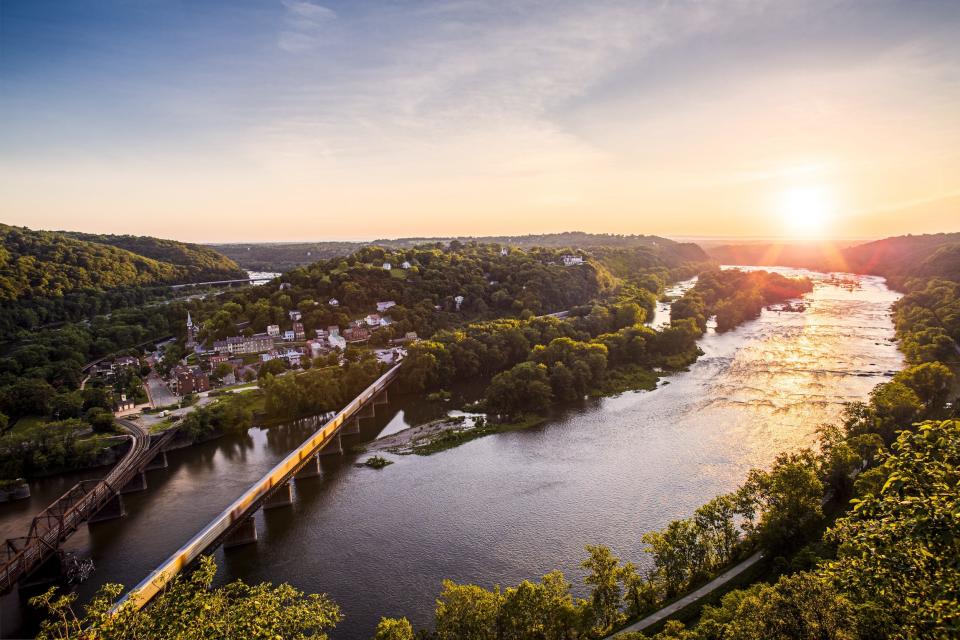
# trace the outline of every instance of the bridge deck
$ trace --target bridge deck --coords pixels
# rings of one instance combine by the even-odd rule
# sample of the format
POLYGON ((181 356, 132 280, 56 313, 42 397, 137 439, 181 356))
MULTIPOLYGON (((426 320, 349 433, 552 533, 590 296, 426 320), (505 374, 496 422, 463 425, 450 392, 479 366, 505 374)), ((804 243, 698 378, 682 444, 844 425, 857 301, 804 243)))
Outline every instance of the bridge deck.
POLYGON ((115 606, 114 611, 129 604, 139 609, 143 607, 181 571, 208 549, 216 546, 235 528, 252 515, 275 490, 284 485, 315 455, 337 435, 341 427, 384 390, 396 379, 401 365, 397 364, 375 381, 348 404, 337 414, 269 471, 214 519, 124 596, 115 606))

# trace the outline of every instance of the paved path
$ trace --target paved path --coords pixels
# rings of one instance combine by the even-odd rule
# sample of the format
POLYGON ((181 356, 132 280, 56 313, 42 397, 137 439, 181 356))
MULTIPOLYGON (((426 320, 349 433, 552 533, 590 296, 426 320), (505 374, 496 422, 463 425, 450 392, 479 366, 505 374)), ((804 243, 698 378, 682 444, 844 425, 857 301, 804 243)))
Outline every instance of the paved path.
POLYGON ((625 632, 636 632, 641 631, 668 618, 687 606, 708 595, 760 561, 763 556, 762 552, 758 552, 722 573, 713 580, 669 605, 618 631, 612 637, 625 632))

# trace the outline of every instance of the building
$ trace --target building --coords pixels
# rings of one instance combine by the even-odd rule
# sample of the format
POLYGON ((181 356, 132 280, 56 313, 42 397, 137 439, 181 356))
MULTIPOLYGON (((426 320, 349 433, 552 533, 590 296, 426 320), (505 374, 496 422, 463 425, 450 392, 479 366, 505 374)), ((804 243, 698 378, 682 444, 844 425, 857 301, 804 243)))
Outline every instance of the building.
POLYGON ((296 333, 292 330, 286 330, 283 334, 283 340, 286 341, 294 341, 296 333))
POLYGON ((412 342, 416 342, 418 339, 417 332, 406 332, 406 333, 403 337, 391 339, 390 344, 394 345, 398 345, 407 343, 412 342))
POLYGON ((293 349, 288 349, 283 355, 282 357, 287 360, 287 361, 291 367, 299 367, 301 364, 301 359, 303 355, 301 352, 293 349))
POLYGON ((290 320, 295 322, 302 320, 302 313, 297 310, 292 310, 288 312, 290 320))
POLYGON ((459 311, 464 300, 465 300, 464 296, 460 295, 456 295, 458 296, 455 296, 454 301, 456 306, 456 310, 459 311))
POLYGON ((316 338, 319 340, 325 341, 330 332, 326 330, 317 328, 319 329, 315 329, 316 338))
POLYGON ((174 392, 180 396, 207 391, 211 388, 208 375, 202 371, 198 366, 191 366, 179 365, 172 370, 172 383, 174 392))
POLYGON ((506 247, 502 247, 500 250, 500 255, 503 256, 507 256, 509 252, 509 249, 506 247))
POLYGON ((225 354, 216 354, 210 356, 208 361, 212 368, 219 364, 229 361, 229 356, 225 354))
POLYGON ((188 350, 196 345, 196 339, 199 329, 192 321, 190 312, 188 311, 186 322, 186 346, 188 350))
POLYGON ((382 268, 386 271, 388 271, 392 270, 392 264, 389 262, 384 262, 382 266, 382 268))
POLYGON ((336 334, 332 334, 328 336, 327 340, 331 348, 342 350, 346 350, 346 339, 337 332, 336 334))
POLYGON ((230 337, 222 341, 218 341, 214 343, 214 351, 220 354, 238 355, 242 354, 257 353, 268 351, 273 348, 273 340, 268 334, 255 334, 251 336, 238 336, 230 337))
POLYGON ((279 325, 273 324, 267 326, 267 334, 270 336, 275 338, 280 336, 280 329, 279 325))
POLYGON ((339 305, 339 301, 335 298, 332 298, 328 300, 328 305, 332 307, 336 307, 339 305))
POLYGON ((392 307, 396 306, 396 302, 392 300, 376 302, 377 311, 381 313, 387 310, 392 307))
POLYGON ((365 319, 366 324, 371 327, 379 327, 381 322, 381 316, 378 314, 368 314, 365 319))
POLYGON ((565 267, 566 266, 582 265, 584 261, 583 257, 576 255, 566 254, 560 257, 565 267))
POLYGON ((313 359, 323 356, 329 351, 329 346, 325 337, 324 339, 311 340, 307 341, 306 346, 309 357, 313 359))
POLYGON ((410 262, 409 261, 405 261, 401 263, 401 268, 405 270, 409 270, 412 266, 410 262))
POLYGON ((362 342, 368 340, 370 336, 370 330, 361 326, 350 326, 343 331, 343 338, 349 343, 362 342))
POLYGON ((304 326, 301 322, 294 322, 292 326, 294 334, 296 340, 304 340, 306 336, 304 326))
POLYGON ((292 288, 292 284, 288 282, 281 282, 279 286, 279 290, 281 291, 288 290, 292 288))

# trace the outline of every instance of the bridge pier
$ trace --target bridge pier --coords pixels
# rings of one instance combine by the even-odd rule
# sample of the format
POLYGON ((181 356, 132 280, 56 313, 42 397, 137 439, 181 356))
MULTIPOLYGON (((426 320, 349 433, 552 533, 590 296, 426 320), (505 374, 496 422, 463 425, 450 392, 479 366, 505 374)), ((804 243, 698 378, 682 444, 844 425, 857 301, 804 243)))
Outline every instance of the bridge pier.
POLYGON ((256 542, 258 538, 255 518, 251 516, 244 520, 228 535, 223 544, 224 549, 228 549, 256 542))
POLYGON ((358 419, 367 418, 371 418, 375 417, 375 409, 372 403, 368 403, 361 408, 357 415, 358 419))
POLYGON ((331 455, 336 454, 338 455, 343 453, 340 431, 338 431, 335 437, 321 450, 319 455, 331 455))
POLYGON ((272 509, 280 507, 290 506, 292 503, 292 487, 289 482, 285 482, 276 489, 266 500, 263 506, 264 510, 272 509))
POLYGON ((150 461, 145 468, 146 471, 168 468, 169 465, 166 451, 162 451, 150 461))
POLYGON ((360 433, 360 425, 359 418, 354 418, 347 423, 342 426, 340 433, 343 435, 354 435, 360 433))
POLYGON ((318 455, 313 455, 302 469, 295 474, 295 478, 299 480, 317 477, 321 475, 321 467, 319 457, 318 455))
POLYGON ((120 493, 125 494, 147 490, 147 481, 145 472, 139 472, 123 487, 120 493))
POLYGON ((18 592, 23 597, 29 597, 40 594, 53 585, 63 585, 66 581, 63 559, 60 553, 54 553, 35 569, 22 577, 18 583, 18 592))
POLYGON ((387 392, 387 388, 382 391, 373 398, 373 404, 374 406, 382 404, 388 404, 389 402, 387 392))
POLYGON ((119 493, 113 496, 101 509, 91 516, 88 522, 88 526, 101 522, 115 519, 125 517, 125 509, 122 497, 119 493))

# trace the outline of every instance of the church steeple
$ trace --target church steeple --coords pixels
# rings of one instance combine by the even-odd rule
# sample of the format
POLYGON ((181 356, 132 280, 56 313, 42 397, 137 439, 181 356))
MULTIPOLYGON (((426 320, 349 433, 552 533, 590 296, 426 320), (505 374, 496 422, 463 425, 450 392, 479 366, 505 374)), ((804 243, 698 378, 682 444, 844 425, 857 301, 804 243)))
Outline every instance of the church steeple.
POLYGON ((188 310, 187 320, 186 321, 186 326, 191 329, 193 325, 190 313, 188 310))

